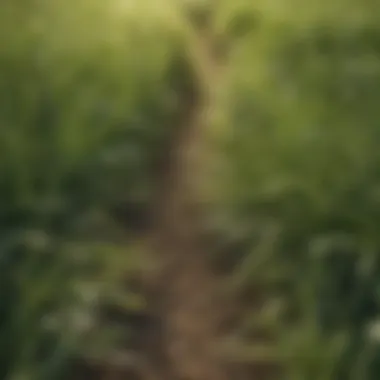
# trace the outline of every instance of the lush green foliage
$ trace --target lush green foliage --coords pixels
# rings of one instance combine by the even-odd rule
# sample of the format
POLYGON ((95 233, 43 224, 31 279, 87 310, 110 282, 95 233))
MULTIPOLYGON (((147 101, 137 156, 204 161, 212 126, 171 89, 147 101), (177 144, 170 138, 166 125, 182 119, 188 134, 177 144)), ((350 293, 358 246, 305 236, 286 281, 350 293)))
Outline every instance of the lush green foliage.
MULTIPOLYGON (((242 40, 233 58, 234 64, 227 103, 231 109, 231 135, 228 139, 229 161, 232 165, 229 197, 231 206, 243 218, 258 222, 265 242, 253 249, 254 262, 266 261, 269 267, 285 266, 278 281, 288 277, 291 283, 286 292, 287 304, 294 303, 295 332, 286 322, 280 337, 284 342, 290 379, 375 379, 378 375, 378 343, 369 331, 379 312, 378 286, 379 266, 378 260, 379 186, 379 108, 380 52, 378 19, 378 6, 374 3, 328 1, 311 7, 296 1, 256 4, 256 29, 242 40), (268 236, 268 230, 274 226, 277 234, 268 236)), ((266 273, 257 265, 252 265, 246 281, 257 281, 256 271, 266 273)), ((274 286, 275 296, 280 294, 274 286)), ((248 262, 242 268, 247 271, 248 262)))
MULTIPOLYGON (((125 201, 149 202, 150 179, 154 170, 154 162, 160 155, 160 144, 171 128, 170 121, 176 107, 168 77, 169 64, 179 45, 181 33, 169 17, 144 11, 144 3, 129 9, 123 2, 81 1, 75 3, 62 1, 7 1, 1 6, 0 25, 2 40, 0 47, 0 127, 1 160, 0 169, 1 300, 0 325, 1 378, 20 376, 39 379, 51 379, 54 371, 62 374, 62 360, 81 338, 70 310, 83 304, 78 293, 78 281, 84 282, 95 275, 93 268, 99 249, 102 259, 97 266, 103 267, 105 257, 109 262, 114 250, 108 241, 119 235, 107 212, 125 201), (44 320, 59 310, 59 336, 46 330, 44 320), (42 359, 48 366, 36 365, 42 359), (88 245, 89 234, 93 241, 88 245)), ((116 254, 120 259, 120 247, 116 254)))
MULTIPOLYGON (((223 1, 213 27, 231 52, 221 91, 212 142, 217 161, 215 175, 209 177, 212 216, 227 215, 224 237, 241 233, 249 243, 232 249, 231 284, 252 293, 259 289, 267 307, 245 311, 237 333, 244 352, 256 357, 261 353, 252 346, 249 336, 256 329, 267 329, 274 338, 269 353, 284 365, 287 380, 375 380, 380 373, 379 348, 375 328, 379 310, 379 191, 380 47, 379 6, 376 1, 330 0, 311 5, 298 0, 223 1)), ((66 376, 67 360, 74 350, 109 348, 103 335, 86 340, 82 334, 92 322, 76 322, 76 317, 92 318, 93 296, 119 300, 120 285, 126 274, 140 264, 142 255, 125 237, 125 229, 116 222, 112 211, 124 202, 149 204, 154 186, 156 162, 160 160, 175 125, 178 100, 175 92, 190 82, 183 62, 196 65, 189 26, 173 3, 141 1, 25 1, 7 0, 1 5, 0 26, 0 379, 50 379, 66 376)), ((199 24, 207 13, 207 2, 200 2, 192 15, 199 24)), ((121 294, 122 301, 133 301, 132 295, 121 294)))

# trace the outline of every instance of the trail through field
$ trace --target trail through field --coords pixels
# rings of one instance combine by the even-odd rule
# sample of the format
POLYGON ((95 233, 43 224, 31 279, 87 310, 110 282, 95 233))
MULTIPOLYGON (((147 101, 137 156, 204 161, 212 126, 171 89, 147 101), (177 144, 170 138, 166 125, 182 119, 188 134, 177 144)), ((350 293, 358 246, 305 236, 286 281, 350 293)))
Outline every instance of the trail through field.
MULTIPOLYGON (((225 370, 217 357, 215 350, 222 307, 227 307, 218 302, 217 292, 219 281, 209 266, 204 249, 199 239, 200 217, 197 204, 199 199, 197 186, 200 172, 205 164, 202 153, 210 115, 214 106, 213 92, 219 72, 219 63, 213 58, 214 42, 211 37, 201 33, 189 54, 198 54, 200 77, 194 76, 192 87, 187 89, 185 93, 178 93, 180 107, 176 128, 176 134, 171 142, 158 187, 157 199, 154 208, 155 220, 150 240, 151 244, 150 248, 153 258, 159 267, 148 280, 148 302, 152 312, 162 323, 160 333, 149 344, 149 361, 152 371, 151 377, 163 380, 227 380, 225 370)), ((188 75, 194 75, 191 70, 188 75)))

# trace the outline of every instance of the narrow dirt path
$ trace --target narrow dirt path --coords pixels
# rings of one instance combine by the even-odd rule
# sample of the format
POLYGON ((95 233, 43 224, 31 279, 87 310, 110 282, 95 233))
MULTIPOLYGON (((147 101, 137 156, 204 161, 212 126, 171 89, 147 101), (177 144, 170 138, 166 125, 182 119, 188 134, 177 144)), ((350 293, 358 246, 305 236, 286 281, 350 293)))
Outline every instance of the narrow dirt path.
MULTIPOLYGON (((197 207, 197 182, 199 170, 202 166, 202 147, 210 113, 214 106, 213 89, 219 70, 217 62, 214 58, 214 40, 206 34, 200 34, 189 54, 198 54, 201 78, 194 76, 191 88, 187 88, 185 93, 178 93, 181 107, 178 113, 176 132, 167 154, 166 166, 162 170, 155 207, 155 221, 150 241, 150 249, 152 256, 159 266, 148 281, 149 285, 147 295, 149 305, 153 314, 157 316, 161 322, 161 328, 158 336, 153 337, 147 348, 148 354, 148 361, 151 367, 150 377, 161 380, 221 380, 228 379, 225 371, 215 354, 215 345, 222 306, 217 301, 218 280, 209 267, 206 258, 206 254, 198 236, 200 223, 197 207)), ((193 75, 194 68, 189 67, 189 76, 193 75)))

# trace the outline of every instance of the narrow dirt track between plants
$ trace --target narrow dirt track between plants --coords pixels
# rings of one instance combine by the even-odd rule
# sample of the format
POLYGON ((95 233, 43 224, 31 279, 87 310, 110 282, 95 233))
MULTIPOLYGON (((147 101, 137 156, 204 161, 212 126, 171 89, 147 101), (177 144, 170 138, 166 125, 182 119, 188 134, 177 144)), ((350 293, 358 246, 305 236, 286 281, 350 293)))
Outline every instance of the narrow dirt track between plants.
POLYGON ((148 286, 147 297, 150 310, 161 322, 160 332, 148 344, 147 350, 148 354, 149 377, 161 380, 222 380, 227 379, 226 371, 215 352, 218 336, 218 327, 220 323, 221 309, 228 307, 218 302, 217 289, 220 282, 209 266, 204 248, 201 243, 199 234, 201 221, 197 205, 199 198, 197 185, 201 168, 206 164, 203 160, 202 152, 205 147, 205 137, 211 112, 214 106, 214 90, 221 66, 214 56, 214 39, 206 33, 199 33, 194 44, 188 54, 196 54, 199 62, 198 72, 189 64, 188 76, 192 76, 191 86, 177 91, 180 106, 175 128, 176 133, 171 142, 159 181, 157 197, 154 207, 154 224, 150 239, 150 252, 158 266, 154 275, 147 279, 148 286))

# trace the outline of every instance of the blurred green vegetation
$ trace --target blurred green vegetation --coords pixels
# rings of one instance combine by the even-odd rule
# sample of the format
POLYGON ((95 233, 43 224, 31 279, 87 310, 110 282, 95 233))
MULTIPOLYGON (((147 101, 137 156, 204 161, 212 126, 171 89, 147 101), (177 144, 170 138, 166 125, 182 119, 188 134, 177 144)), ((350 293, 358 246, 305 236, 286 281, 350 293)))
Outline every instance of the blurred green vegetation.
POLYGON ((258 2, 255 7, 256 28, 239 42, 234 55, 227 101, 231 129, 225 140, 231 174, 225 184, 230 212, 239 215, 243 221, 260 224, 261 236, 246 264, 241 265, 236 276, 245 273, 246 286, 253 286, 261 276, 274 300, 281 298, 284 309, 278 333, 281 342, 279 356, 284 359, 289 379, 375 379, 379 374, 379 345, 373 327, 377 322, 379 307, 378 289, 379 285, 379 196, 379 106, 380 52, 377 2, 324 1, 312 4, 293 1, 258 2), (276 234, 267 234, 274 226, 276 234), (280 274, 272 277, 273 269, 280 274))
POLYGON ((85 320, 92 302, 78 292, 87 284, 90 293, 101 294, 119 277, 113 272, 111 282, 106 270, 116 257, 128 267, 129 256, 124 246, 126 230, 115 224, 111 211, 124 202, 147 203, 155 161, 161 156, 160 145, 171 127, 170 121, 175 111, 175 99, 168 81, 171 56, 180 46, 175 24, 171 25, 159 15, 143 12, 143 5, 128 10, 122 2, 81 1, 77 2, 53 1, 6 1, 1 5, 0 24, 0 92, 1 156, 0 173, 1 294, 0 341, 1 361, 0 378, 52 379, 65 374, 66 359, 83 344, 81 319, 85 320))
MULTIPOLYGON (((226 349, 233 361, 252 362, 265 360, 282 365, 281 378, 292 380, 375 380, 380 373, 379 318, 380 260, 380 150, 380 4, 376 1, 333 0, 308 3, 297 0, 222 0, 214 20, 214 31, 229 50, 229 59, 209 138, 214 161, 207 182, 207 228, 212 234, 210 253, 226 276, 226 290, 245 300, 233 332, 226 349), (258 330, 271 338, 257 339, 258 330)), ((146 307, 140 289, 131 285, 143 266, 149 265, 135 233, 137 220, 151 204, 158 167, 175 127, 178 104, 177 90, 189 85, 188 66, 197 65, 191 45, 191 26, 173 1, 3 0, 0 15, 0 379, 20 380, 69 379, 71 357, 87 354, 101 355, 127 345, 134 327, 99 323, 94 306, 104 301, 139 313, 146 307), (138 208, 122 218, 116 211, 133 204, 138 208)), ((198 24, 214 11, 201 1, 191 15, 198 24)))

